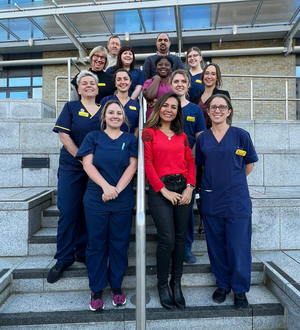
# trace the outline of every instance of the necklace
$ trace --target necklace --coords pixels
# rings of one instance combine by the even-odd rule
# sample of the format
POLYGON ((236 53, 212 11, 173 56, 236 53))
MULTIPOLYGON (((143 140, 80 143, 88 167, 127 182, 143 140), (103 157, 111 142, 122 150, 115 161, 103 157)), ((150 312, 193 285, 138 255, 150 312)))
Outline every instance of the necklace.
POLYGON ((171 130, 165 130, 160 128, 161 131, 167 136, 169 141, 170 141, 172 137, 174 134, 175 133, 171 130))

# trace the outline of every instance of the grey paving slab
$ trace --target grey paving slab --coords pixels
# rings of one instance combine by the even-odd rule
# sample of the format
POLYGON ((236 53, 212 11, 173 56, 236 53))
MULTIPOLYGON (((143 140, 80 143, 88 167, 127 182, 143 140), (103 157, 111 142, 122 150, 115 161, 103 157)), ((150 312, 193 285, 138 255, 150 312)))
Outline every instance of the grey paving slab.
POLYGON ((300 263, 300 250, 294 251, 285 250, 284 253, 289 256, 293 259, 299 263, 300 263))

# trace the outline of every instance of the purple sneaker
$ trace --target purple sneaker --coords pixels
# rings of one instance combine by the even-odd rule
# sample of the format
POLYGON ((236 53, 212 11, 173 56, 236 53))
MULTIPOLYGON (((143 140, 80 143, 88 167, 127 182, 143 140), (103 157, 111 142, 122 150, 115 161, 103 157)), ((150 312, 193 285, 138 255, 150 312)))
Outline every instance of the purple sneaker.
POLYGON ((103 290, 101 290, 101 291, 93 293, 92 291, 91 296, 91 301, 89 307, 91 311, 97 312, 103 310, 105 308, 102 297, 103 290))
POLYGON ((113 297, 112 302, 113 306, 115 306, 115 307, 124 305, 126 302, 126 297, 124 293, 121 289, 122 288, 118 288, 116 289, 112 289, 112 293, 113 297))

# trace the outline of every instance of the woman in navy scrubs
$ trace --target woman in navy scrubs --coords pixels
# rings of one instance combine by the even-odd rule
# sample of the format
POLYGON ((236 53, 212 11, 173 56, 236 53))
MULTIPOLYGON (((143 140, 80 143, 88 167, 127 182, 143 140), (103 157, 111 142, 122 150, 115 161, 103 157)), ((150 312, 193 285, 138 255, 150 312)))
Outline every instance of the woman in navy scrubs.
POLYGON ((113 67, 109 67, 106 71, 107 73, 114 74, 120 69, 126 69, 129 73, 131 77, 132 81, 128 94, 133 100, 137 100, 142 89, 144 82, 144 77, 143 72, 139 69, 135 69, 135 56, 133 48, 130 46, 122 46, 119 51, 116 65, 113 67))
POLYGON ((84 169, 89 177, 88 185, 84 198, 84 203, 88 233, 88 244, 86 252, 86 262, 89 279, 89 285, 92 292, 89 308, 93 311, 101 311, 104 307, 102 294, 109 281, 112 292, 112 302, 114 306, 120 306, 126 304, 126 298, 121 288, 124 274, 128 266, 127 252, 129 247, 130 233, 134 203, 133 184, 132 179, 137 167, 137 139, 133 134, 122 132, 120 128, 127 119, 122 105, 118 101, 112 100, 106 103, 101 114, 101 131, 94 131, 87 135, 78 151, 77 157, 82 157, 84 169))
MULTIPOLYGON (((178 69, 172 73, 171 78, 171 85, 173 92, 177 94, 180 99, 182 109, 184 118, 184 131, 188 138, 190 147, 194 152, 196 139, 202 131, 206 129, 204 117, 201 108, 197 105, 188 101, 187 97, 189 89, 191 83, 190 76, 187 71, 182 69, 178 69)), ((189 263, 196 263, 196 258, 192 252, 192 244, 194 240, 194 230, 195 222, 193 208, 194 204, 195 190, 193 192, 190 217, 186 235, 185 252, 184 262, 189 263)))
MULTIPOLYGON (((128 119, 130 128, 129 132, 133 134, 138 135, 138 120, 140 107, 138 102, 131 99, 129 95, 129 91, 132 81, 131 76, 127 70, 123 69, 120 69, 115 72, 114 77, 114 82, 118 92, 117 94, 108 96, 103 99, 100 104, 100 109, 103 109, 105 103, 111 100, 116 100, 120 102, 124 108, 126 115, 128 119)), ((121 131, 128 132, 128 127, 125 123, 121 127, 121 131)))
POLYGON ((250 290, 251 270, 251 222, 252 204, 250 199, 246 176, 252 172, 253 163, 259 161, 248 132, 240 128, 229 126, 232 116, 233 109, 229 98, 221 94, 217 94, 212 96, 208 102, 208 114, 211 120, 212 127, 198 136, 196 143, 196 164, 203 167, 200 195, 201 195, 201 212, 203 216, 209 257, 212 271, 216 278, 218 287, 212 297, 214 302, 219 303, 224 302, 228 293, 232 290, 234 294, 234 304, 237 309, 248 308, 248 301, 245 293, 250 290))
POLYGON ((86 187, 88 178, 84 170, 81 162, 75 158, 77 152, 86 134, 92 131, 100 129, 100 116, 99 105, 95 104, 95 99, 98 93, 98 78, 90 71, 84 70, 77 76, 78 92, 81 96, 81 101, 72 101, 66 103, 55 125, 53 131, 59 134, 59 138, 63 145, 60 155, 58 174, 58 199, 57 204, 60 212, 59 217, 57 233, 57 251, 54 258, 57 259, 56 265, 52 267, 46 280, 50 283, 54 283, 58 281, 62 275, 65 269, 72 265, 75 260, 81 262, 85 263, 85 251, 87 243, 87 232, 86 228, 83 204, 83 197, 86 187))

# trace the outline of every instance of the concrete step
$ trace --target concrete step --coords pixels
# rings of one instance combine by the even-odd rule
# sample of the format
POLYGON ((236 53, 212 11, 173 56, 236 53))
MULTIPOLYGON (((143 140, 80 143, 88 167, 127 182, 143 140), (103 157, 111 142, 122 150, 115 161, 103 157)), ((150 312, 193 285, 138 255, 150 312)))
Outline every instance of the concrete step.
MULTIPOLYGON (((90 291, 86 290, 75 292, 47 292, 12 294, 0 308, 0 316, 1 324, 5 330, 26 329, 42 330, 49 329, 69 330, 74 329, 88 330, 105 329, 111 330, 126 329, 135 329, 135 311, 134 298, 135 290, 125 290, 127 302, 124 307, 116 308, 111 305, 111 295, 109 290, 105 290, 103 297, 106 309, 98 313, 89 312, 90 291)), ((229 294, 225 302, 221 305, 214 303, 211 298, 215 287, 203 287, 183 288, 183 292, 186 298, 187 308, 183 311, 176 309, 169 311, 163 309, 160 305, 156 287, 147 291, 150 300, 147 305, 147 330, 182 330, 182 328, 208 330, 241 330, 284 329, 284 308, 267 287, 254 284, 247 295, 250 307, 240 312, 233 307, 233 293, 229 294)))
MULTIPOLYGON (((57 229, 55 228, 43 228, 28 239, 28 245, 29 255, 33 256, 36 255, 54 255, 56 251, 57 229)), ((147 241, 146 250, 147 253, 155 253, 157 244, 157 239, 156 228, 153 226, 147 226, 146 231, 146 243, 147 241)), ((207 251, 206 243, 205 238, 205 234, 200 234, 195 232, 195 240, 193 244, 193 252, 197 253, 201 253, 207 251)), ((136 248, 135 239, 135 235, 133 228, 130 238, 129 255, 135 255, 135 246, 136 248)))
MULTIPOLYGON (((59 211, 57 207, 57 205, 52 205, 43 211, 41 224, 42 228, 56 228, 57 226, 59 215, 59 211)), ((199 212, 197 208, 196 204, 194 205, 194 209, 195 223, 196 227, 199 226, 200 218, 199 212)), ((148 209, 146 211, 146 225, 154 225, 154 222, 150 213, 148 209)), ((134 227, 135 223, 135 213, 134 213, 132 226, 133 225, 134 227)))
MULTIPOLYGON (((37 257, 29 257, 17 267, 13 270, 12 275, 13 280, 11 284, 12 292, 47 292, 68 291, 70 290, 75 291, 88 290, 89 288, 86 267, 81 263, 75 263, 65 271, 62 278, 57 282, 53 284, 49 284, 46 280, 49 271, 56 262, 52 257, 35 256, 37 257)), ((184 264, 182 282, 182 286, 187 287, 214 286, 216 281, 211 271, 208 256, 205 254, 201 256, 197 256, 197 263, 193 264, 184 264)), ((155 287, 157 282, 156 273, 156 262, 155 255, 151 254, 146 257, 146 287, 151 288, 155 287)), ((134 289, 136 286, 136 259, 133 257, 129 257, 129 266, 125 274, 122 287, 128 289, 134 289)), ((251 285, 260 285, 264 283, 264 264, 257 260, 252 263, 251 285)))

